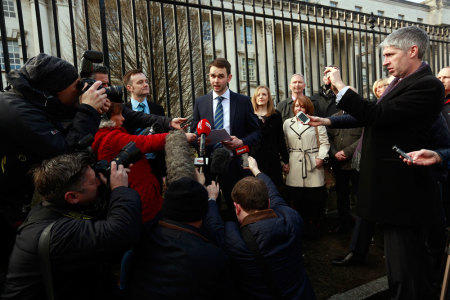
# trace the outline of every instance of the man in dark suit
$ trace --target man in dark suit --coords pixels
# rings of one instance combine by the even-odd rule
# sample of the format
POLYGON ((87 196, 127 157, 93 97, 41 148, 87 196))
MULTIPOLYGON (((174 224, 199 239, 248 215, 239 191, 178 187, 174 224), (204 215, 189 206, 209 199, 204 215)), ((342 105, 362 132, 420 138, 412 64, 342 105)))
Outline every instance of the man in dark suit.
MULTIPOLYGON (((165 116, 164 108, 160 105, 148 100, 149 90, 149 84, 147 78, 141 69, 134 69, 129 71, 124 75, 123 80, 124 85, 130 94, 130 101, 127 101, 125 105, 134 111, 161 116, 165 116)), ((164 151, 156 153, 146 153, 146 157, 151 166, 153 172, 157 178, 162 187, 162 179, 166 174, 165 156, 164 151)), ((153 128, 156 133, 162 133, 164 128, 158 128, 154 126, 153 128)), ((138 134, 145 128, 140 128, 134 133, 138 134)))
POLYGON ((134 69, 129 71, 124 75, 123 80, 124 86, 130 94, 130 100, 126 104, 127 107, 131 108, 135 111, 141 111, 142 105, 139 107, 141 103, 144 105, 143 109, 144 113, 157 115, 164 116, 165 114, 164 108, 160 105, 148 100, 149 90, 149 84, 147 78, 141 69, 134 69))
MULTIPOLYGON (((251 148, 260 139, 261 133, 259 127, 258 119, 255 114, 249 97, 232 92, 227 85, 231 80, 232 76, 230 63, 225 58, 216 58, 209 66, 209 77, 212 90, 211 92, 196 99, 193 114, 193 121, 191 125, 191 132, 195 132, 197 124, 201 119, 207 119, 210 123, 213 129, 219 129, 223 128, 230 134, 231 138, 228 142, 223 140, 221 144, 231 152, 238 148, 246 145, 251 148)), ((234 207, 230 198, 231 190, 236 182, 243 177, 243 172, 237 159, 233 159, 230 164, 228 174, 221 183, 229 208, 234 216, 234 207)), ((207 148, 207 154, 211 154, 218 145, 209 145, 207 148)))
MULTIPOLYGON (((365 127, 363 138, 360 166, 360 181, 358 199, 358 212, 361 217, 382 223, 384 227, 384 237, 386 260, 388 272, 388 281, 392 299, 432 299, 431 278, 431 260, 427 252, 426 241, 430 228, 436 224, 442 213, 437 192, 437 184, 430 167, 420 166, 409 168, 398 159, 398 154, 391 149, 395 145, 407 152, 417 149, 429 148, 429 132, 441 109, 444 97, 443 85, 434 77, 428 64, 422 61, 429 44, 429 38, 424 30, 412 26, 398 29, 385 38, 381 45, 385 59, 383 65, 395 78, 377 103, 369 103, 343 83, 338 69, 330 67, 324 71, 338 91, 336 102, 339 108, 347 112, 356 119, 356 123, 365 127)), ((313 123, 319 118, 313 118, 313 123)))
MULTIPOLYGON (((137 128, 145 128, 151 126, 157 127, 161 129, 165 132, 169 131, 171 129, 181 129, 180 125, 188 119, 184 118, 170 118, 165 116, 163 108, 156 104, 149 102, 147 103, 152 110, 152 114, 145 114, 133 111, 129 106, 124 105, 122 114, 125 119, 123 126, 130 133, 135 133, 137 128)), ((95 64, 91 78, 97 81, 102 81, 101 86, 106 88, 110 86, 109 77, 109 71, 108 67, 99 64, 95 64)), ((110 102, 107 98, 107 105, 109 108, 110 102)))

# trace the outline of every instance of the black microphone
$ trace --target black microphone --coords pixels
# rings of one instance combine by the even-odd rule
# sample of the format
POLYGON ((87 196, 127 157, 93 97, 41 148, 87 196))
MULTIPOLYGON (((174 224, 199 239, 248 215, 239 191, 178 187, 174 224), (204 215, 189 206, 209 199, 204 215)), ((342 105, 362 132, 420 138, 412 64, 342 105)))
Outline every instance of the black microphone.
POLYGON ((212 153, 211 157, 210 172, 212 176, 215 180, 217 182, 219 178, 221 179, 227 175, 231 159, 230 152, 224 148, 218 148, 212 153))

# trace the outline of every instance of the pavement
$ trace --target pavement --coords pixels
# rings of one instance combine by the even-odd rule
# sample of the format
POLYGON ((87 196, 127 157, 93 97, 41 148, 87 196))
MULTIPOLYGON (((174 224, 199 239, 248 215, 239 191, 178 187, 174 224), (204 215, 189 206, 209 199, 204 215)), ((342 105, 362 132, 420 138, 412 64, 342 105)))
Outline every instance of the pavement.
POLYGON ((336 294, 330 297, 329 300, 376 300, 389 299, 387 278, 388 277, 384 276, 382 277, 364 284, 352 289, 345 292, 336 294))

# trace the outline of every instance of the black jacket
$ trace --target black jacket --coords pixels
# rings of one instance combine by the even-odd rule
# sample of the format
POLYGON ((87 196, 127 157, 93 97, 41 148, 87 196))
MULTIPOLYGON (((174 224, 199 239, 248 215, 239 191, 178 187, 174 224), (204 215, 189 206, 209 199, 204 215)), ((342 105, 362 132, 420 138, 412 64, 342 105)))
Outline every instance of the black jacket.
POLYGON ((62 214, 58 211, 39 205, 33 208, 24 224, 19 228, 14 248, 11 256, 2 299, 45 299, 45 292, 38 255, 38 243, 41 232, 51 223, 55 222, 51 230, 50 253, 56 299, 110 299, 114 284, 110 275, 111 261, 119 260, 123 251, 139 238, 140 220, 141 209, 139 196, 134 190, 120 186, 111 192, 108 214, 105 220, 83 219, 72 218, 62 214))
POLYGON ((339 110, 336 105, 336 96, 329 90, 327 91, 322 85, 322 87, 319 93, 312 96, 311 99, 312 102, 315 110, 314 115, 317 116, 325 118, 330 116, 338 112, 339 112, 339 110))
POLYGON ((305 270, 302 254, 302 237, 304 225, 301 216, 293 209, 289 207, 279 194, 275 186, 266 174, 260 173, 256 176, 265 183, 269 192, 270 208, 251 213, 239 224, 235 222, 223 222, 217 202, 210 200, 208 206, 208 212, 203 224, 208 236, 228 254, 232 263, 232 273, 240 299, 316 299, 310 282, 305 270), (262 256, 262 260, 268 269, 261 267, 242 235, 242 227, 246 227, 254 237, 257 246, 262 256), (269 288, 269 281, 273 287, 269 288))
POLYGON ((1 166, 0 171, 0 192, 1 196, 0 207, 0 212, 7 210, 4 214, 10 219, 9 223, 17 221, 17 213, 21 211, 22 203, 29 203, 33 192, 33 186, 31 182, 31 178, 27 173, 33 165, 39 163, 43 160, 61 154, 69 152, 75 149, 80 139, 90 134, 94 136, 100 122, 100 117, 94 108, 83 103, 74 111, 67 110, 57 98, 44 91, 38 90, 32 87, 29 81, 28 74, 19 69, 8 74, 8 80, 13 86, 12 90, 0 94, 0 138, 1 142, 0 153, 1 166))
POLYGON ((129 280, 129 299, 233 299, 233 287, 230 272, 228 258, 224 252, 205 237, 197 228, 184 223, 164 219, 146 223, 141 242, 137 248, 132 271, 129 280))
MULTIPOLYGON (((156 153, 156 157, 153 159, 149 159, 149 162, 152 168, 152 172, 156 175, 159 181, 162 182, 162 177, 166 176, 167 172, 166 173, 165 151, 161 151, 156 153)), ((165 112, 162 106, 147 99, 146 100, 150 110, 150 116, 153 115, 165 117, 165 112)), ((161 133, 168 130, 163 130, 163 126, 154 127, 155 133, 161 133)), ((125 105, 131 112, 132 110, 131 101, 125 102, 125 105)), ((128 128, 130 134, 135 134, 135 130, 131 128, 128 128)))
POLYGON ((436 216, 440 215, 440 207, 436 196, 437 188, 431 167, 409 166, 403 163, 392 149, 395 144, 404 151, 409 152, 424 148, 431 149, 430 139, 431 129, 441 109, 444 96, 444 88, 437 78, 433 75, 429 66, 425 65, 417 71, 399 82, 378 104, 362 101, 361 97, 350 89, 345 93, 338 106, 347 112, 365 127, 361 153, 358 212, 363 218, 389 224, 407 226, 428 224, 436 220, 436 216))
POLYGON ((446 95, 445 101, 441 111, 446 121, 449 128, 450 128, 450 94, 446 95))
POLYGON ((279 112, 277 112, 266 118, 264 122, 259 119, 262 130, 262 138, 251 150, 251 156, 255 158, 261 171, 269 176, 277 186, 281 185, 283 182, 282 175, 281 162, 282 160, 285 164, 289 163, 289 157, 284 136, 282 119, 279 112))

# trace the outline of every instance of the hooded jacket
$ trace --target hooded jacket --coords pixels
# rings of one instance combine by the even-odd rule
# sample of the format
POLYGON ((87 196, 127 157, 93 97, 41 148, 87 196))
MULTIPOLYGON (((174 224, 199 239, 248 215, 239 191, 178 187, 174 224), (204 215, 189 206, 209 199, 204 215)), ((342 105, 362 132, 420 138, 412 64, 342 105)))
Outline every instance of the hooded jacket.
MULTIPOLYGON (((58 99, 55 92, 43 78, 50 80, 56 72, 62 72, 61 65, 49 64, 45 55, 40 55, 34 58, 32 72, 27 64, 20 69, 11 71, 6 77, 13 88, 6 92, 0 93, 0 137, 1 141, 0 154, 0 192, 2 196, 0 203, 0 212, 6 207, 14 213, 6 213, 11 223, 15 221, 15 212, 20 211, 23 203, 30 203, 33 191, 32 177, 27 174, 33 165, 39 163, 44 159, 75 150, 80 139, 90 134, 94 136, 100 122, 100 116, 94 108, 83 103, 72 110, 67 109, 58 99), (39 89, 41 85, 48 87, 39 89)), ((61 81, 54 81, 62 88, 61 81)), ((64 62, 63 66, 68 67, 69 63, 64 62)))

